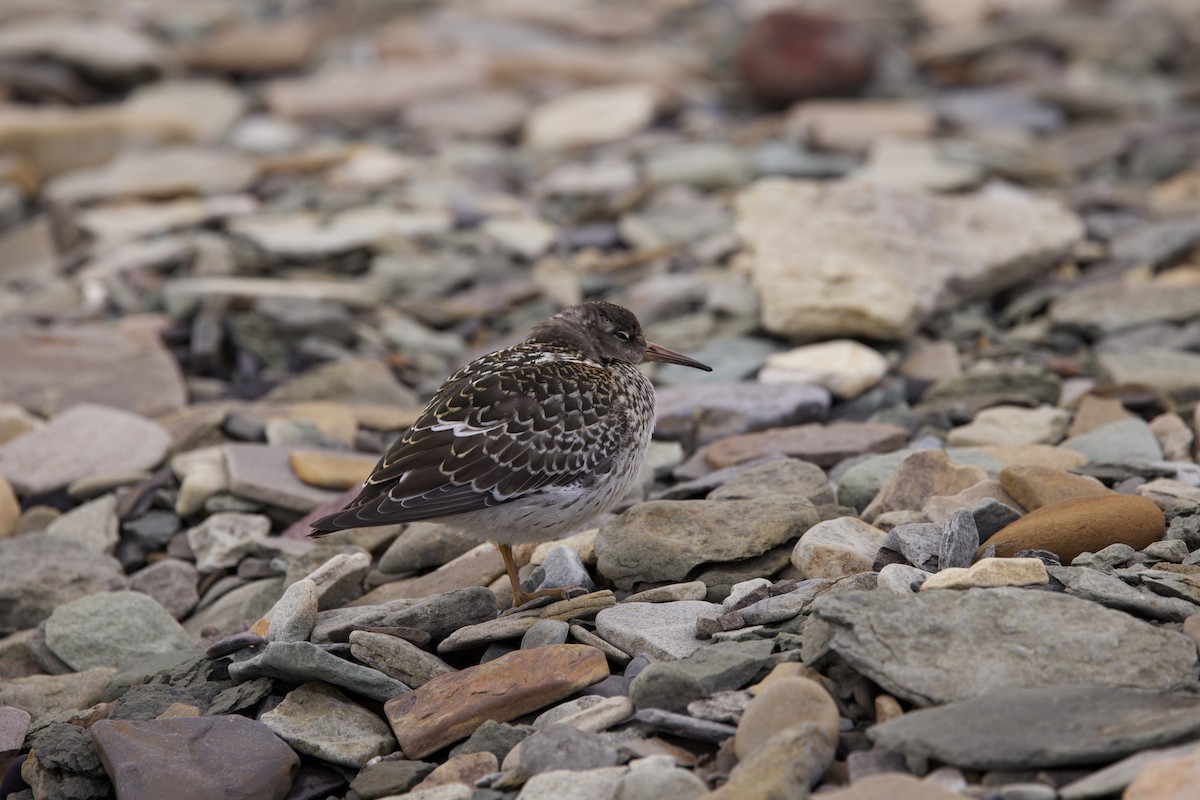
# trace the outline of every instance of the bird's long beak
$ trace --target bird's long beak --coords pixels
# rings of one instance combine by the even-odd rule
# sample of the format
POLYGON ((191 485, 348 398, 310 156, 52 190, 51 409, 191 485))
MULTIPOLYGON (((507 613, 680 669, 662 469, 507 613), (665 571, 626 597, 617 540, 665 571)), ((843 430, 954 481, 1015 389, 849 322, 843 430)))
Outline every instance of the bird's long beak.
POLYGON ((649 361, 655 361, 678 364, 710 372, 712 368, 696 360, 677 352, 653 343, 647 342, 645 347, 644 360, 649 361))

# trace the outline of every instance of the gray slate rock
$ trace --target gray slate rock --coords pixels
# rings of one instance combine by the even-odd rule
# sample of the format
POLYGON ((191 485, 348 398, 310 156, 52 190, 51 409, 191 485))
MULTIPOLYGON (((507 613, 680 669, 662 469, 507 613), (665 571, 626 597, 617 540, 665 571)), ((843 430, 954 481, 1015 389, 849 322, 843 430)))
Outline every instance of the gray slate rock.
POLYGON ((933 523, 908 523, 898 525, 888 532, 880 548, 875 567, 877 569, 888 563, 906 563, 928 572, 936 572, 942 547, 943 528, 933 523))
POLYGON ((371 759, 397 750, 396 741, 387 723, 377 715, 350 700, 334 688, 315 682, 302 685, 288 693, 281 703, 261 716, 260 720, 298 752, 335 764, 356 769, 362 767, 371 759))
POLYGON ((305 578, 289 585, 273 608, 266 638, 270 641, 294 642, 308 641, 316 621, 318 610, 318 588, 313 580, 305 578))
POLYGON ((379 701, 385 701, 410 690, 406 685, 376 670, 342 659, 308 642, 270 642, 257 654, 245 660, 229 664, 229 676, 238 682, 258 677, 271 677, 295 683, 303 683, 313 680, 321 680, 379 701))
POLYGON ((519 764, 521 772, 528 776, 556 770, 583 770, 614 766, 619 763, 620 757, 617 749, 605 743, 601 736, 563 724, 552 724, 528 737, 521 743, 519 764))
POLYGON ((752 380, 747 382, 687 384, 662 388, 657 392, 657 419, 656 434, 661 438, 688 443, 692 449, 723 437, 775 427, 822 421, 829 410, 831 399, 829 391, 822 387, 807 385, 765 385, 752 380))
POLYGON ((625 603, 601 610, 596 617, 596 633, 623 651, 633 654, 644 653, 656 661, 669 661, 685 657, 696 651, 703 644, 696 639, 696 620, 703 615, 721 612, 721 605, 700 601, 678 601, 666 603, 625 603))
POLYGON ((1062 686, 1029 688, 1007 687, 988 692, 976 698, 929 709, 916 710, 869 729, 868 734, 877 745, 913 757, 930 758, 962 768, 985 770, 1038 770, 1108 763, 1138 750, 1171 744, 1200 735, 1200 700, 1196 696, 1100 686, 1062 686))
POLYGON ((362 630, 354 630, 349 635, 351 655, 362 663, 415 688, 440 675, 456 671, 436 656, 399 637, 362 630))
POLYGON ((117 502, 115 494, 106 494, 71 510, 52 521, 46 528, 43 535, 51 537, 57 541, 75 544, 97 553, 113 554, 120 539, 118 519, 116 509, 117 502))
POLYGON ((522 583, 522 587, 529 592, 543 589, 580 587, 591 593, 597 588, 577 551, 565 545, 560 545, 552 550, 543 563, 537 566, 522 583))
POLYGON ((686 581, 694 568, 704 563, 740 561, 757 556, 797 538, 820 520, 815 509, 809 502, 800 499, 761 498, 753 500, 696 501, 651 501, 637 505, 602 526, 596 540, 597 570, 621 589, 631 589, 640 582, 686 581))
POLYGON ((46 643, 52 652, 73 668, 79 670, 100 666, 120 666, 136 658, 148 655, 193 648, 193 640, 168 611, 147 595, 131 591, 94 593, 58 607, 46 621, 46 643))
POLYGON ((48 617, 55 608, 82 596, 97 592, 123 590, 128 585, 121 563, 110 556, 81 547, 51 540, 38 533, 0 540, 0 636, 24 629, 33 628, 48 617))
POLYGON ((686 658, 675 661, 650 664, 630 683, 630 698, 636 708, 660 708, 679 713, 686 713, 689 703, 707 698, 718 692, 738 689, 750 682, 768 666, 773 644, 768 640, 742 643, 718 643, 702 648, 686 658))
POLYGON ((708 500, 740 500, 779 496, 802 498, 818 506, 835 502, 834 492, 824 471, 819 466, 802 460, 790 458, 780 458, 743 470, 707 495, 708 500))
POLYGON ((971 512, 966 509, 960 509, 952 514, 943 527, 938 554, 938 569, 955 568, 965 568, 973 563, 980 539, 980 535, 971 512))
POLYGON ((1021 512, 993 498, 984 498, 970 510, 975 523, 981 543, 998 531, 1017 520, 1022 516, 1021 512))
POLYGON ((565 643, 569 635, 570 625, 565 621, 549 619, 544 619, 537 622, 525 632, 522 638, 520 648, 525 650, 565 643))
POLYGON ((209 515, 201 524, 191 528, 186 533, 187 542, 195 557, 198 571, 205 574, 221 569, 236 567, 239 561, 254 550, 255 543, 269 535, 272 521, 264 515, 228 512, 209 515))
POLYGON ((1068 594, 1098 603, 1116 609, 1152 619, 1179 622, 1196 613, 1200 613, 1200 606, 1183 599, 1161 596, 1135 588, 1116 576, 1096 569, 1073 565, 1069 567, 1047 565, 1046 569, 1050 576, 1064 585, 1068 594))
POLYGON ((1000 685, 1062 686, 1083 683, 1164 691, 1195 688, 1198 664, 1196 646, 1189 638, 1078 598, 1043 591, 1001 588, 984 590, 921 592, 907 597, 887 592, 852 592, 823 595, 816 600, 804 629, 803 661, 814 666, 829 650, 837 653, 860 672, 898 697, 923 706, 974 698, 1000 685))
POLYGON ((1095 463, 1111 463, 1153 461, 1161 461, 1163 457, 1162 449, 1148 424, 1139 418, 1129 418, 1110 423, 1094 430, 1070 438, 1060 443, 1061 447, 1079 452, 1095 463))
POLYGON ((39 494, 59 489, 76 480, 94 474, 153 469, 165 458, 172 439, 162 426, 123 410, 81 403, 57 415, 44 427, 15 438, 0 446, 0 475, 6 477, 18 495, 39 494))
POLYGON ((437 522, 417 522, 408 524, 379 559, 379 571, 390 574, 406 574, 424 569, 441 566, 474 548, 479 544, 451 527, 437 522))
POLYGON ((290 466, 288 448, 252 443, 233 443, 224 445, 223 452, 229 476, 229 490, 239 497, 294 511, 307 512, 338 497, 339 493, 310 486, 299 479, 290 466))

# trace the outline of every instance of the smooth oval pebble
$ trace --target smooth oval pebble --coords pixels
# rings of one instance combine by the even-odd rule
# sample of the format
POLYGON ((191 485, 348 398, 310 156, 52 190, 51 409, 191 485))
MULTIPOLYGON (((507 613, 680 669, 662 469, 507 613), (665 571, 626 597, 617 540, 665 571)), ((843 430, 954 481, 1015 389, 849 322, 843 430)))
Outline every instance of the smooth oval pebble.
POLYGON ((1044 506, 1000 530, 978 549, 977 555, 981 557, 989 546, 995 545, 995 556, 1010 557, 1024 549, 1041 549, 1056 553, 1065 564, 1083 552, 1095 552, 1113 543, 1124 543, 1138 551, 1164 536, 1165 518, 1161 509, 1152 502, 1141 497, 1124 495, 1072 498, 1044 506))
POLYGON ((827 691, 814 681, 800 676, 782 677, 764 685, 747 706, 738 726, 734 744, 735 751, 740 759, 746 759, 759 752, 772 736, 797 724, 806 723, 816 724, 831 744, 836 743, 838 734, 838 712, 836 704, 827 691))

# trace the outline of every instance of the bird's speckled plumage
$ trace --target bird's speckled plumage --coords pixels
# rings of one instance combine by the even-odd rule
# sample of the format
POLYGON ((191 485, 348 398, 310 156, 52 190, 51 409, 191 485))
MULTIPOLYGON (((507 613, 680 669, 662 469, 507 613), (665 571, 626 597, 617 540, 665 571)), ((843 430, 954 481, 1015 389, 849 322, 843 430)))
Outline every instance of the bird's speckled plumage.
POLYGON ((476 539, 504 544, 556 538, 608 509, 625 495, 640 472, 654 424, 654 390, 637 365, 645 357, 699 364, 645 342, 634 314, 610 303, 591 303, 569 308, 536 327, 523 343, 486 355, 456 372, 442 385, 413 426, 385 454, 357 496, 345 509, 312 524, 318 534, 351 528, 440 518, 476 539))

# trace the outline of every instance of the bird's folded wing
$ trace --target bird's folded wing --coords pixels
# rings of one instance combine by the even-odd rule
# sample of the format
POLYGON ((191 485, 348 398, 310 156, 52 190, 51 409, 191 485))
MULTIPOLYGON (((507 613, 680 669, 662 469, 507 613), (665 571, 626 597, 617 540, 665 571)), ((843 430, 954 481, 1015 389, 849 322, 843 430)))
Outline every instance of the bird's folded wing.
POLYGON ((551 371, 546 364, 526 365, 473 377, 462 371, 442 387, 410 430, 393 445, 367 480, 360 495, 342 511, 313 523, 315 530, 322 531, 422 520, 474 511, 512 501, 547 488, 588 486, 611 471, 621 442, 617 427, 604 417, 612 408, 612 397, 603 391, 606 377, 598 366, 567 360, 551 371))

